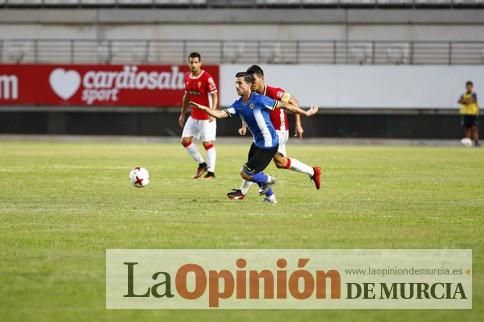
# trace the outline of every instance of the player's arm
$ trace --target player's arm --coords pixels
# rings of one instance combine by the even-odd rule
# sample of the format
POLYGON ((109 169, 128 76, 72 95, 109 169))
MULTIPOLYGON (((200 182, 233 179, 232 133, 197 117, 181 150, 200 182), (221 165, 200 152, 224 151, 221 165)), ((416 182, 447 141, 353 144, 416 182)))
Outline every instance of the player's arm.
POLYGON ((470 97, 468 101, 469 104, 473 103, 477 103, 477 94, 475 93, 473 93, 470 97))
POLYGON ((318 112, 319 107, 315 105, 312 105, 309 110, 304 110, 299 107, 295 105, 289 100, 288 102, 278 101, 277 100, 276 107, 278 107, 294 113, 308 117, 312 116, 318 112))
MULTIPOLYGON (((218 104, 218 97, 217 92, 211 92, 209 94, 211 98, 211 104, 210 108, 213 110, 217 110, 218 104)), ((214 119, 211 116, 212 120, 214 119)))
POLYGON ((225 109, 221 110, 213 109, 203 105, 197 103, 192 101, 190 101, 189 104, 205 112, 211 116, 217 118, 217 119, 221 119, 229 117, 231 117, 230 113, 225 109))
POLYGON ((459 98, 458 103, 461 104, 466 104, 464 100, 464 98, 462 94, 459 98))
POLYGON ((467 105, 468 104, 476 103, 477 101, 475 95, 475 94, 472 95, 470 95, 472 96, 468 98, 464 98, 462 95, 459 101, 457 101, 461 104, 467 105))
POLYGON ((247 125, 245 121, 243 120, 242 119, 241 126, 238 130, 239 135, 244 136, 247 132, 247 125))
MULTIPOLYGON (((295 136, 300 137, 298 138, 302 139, 304 130, 302 126, 301 120, 301 116, 300 115, 296 113, 295 116, 295 136)), ((299 108, 300 108, 299 102, 295 97, 291 96, 289 100, 293 105, 299 108)))
MULTIPOLYGON (((218 92, 214 79, 210 76, 207 80, 206 85, 206 89, 210 98, 210 109, 216 110, 218 107, 218 92)), ((211 115, 208 120, 213 121, 213 117, 211 115)))
POLYGON ((189 104, 189 99, 187 93, 185 92, 182 99, 181 112, 178 120, 180 127, 184 128, 183 127, 185 122, 185 116, 187 108, 189 104))
POLYGON ((480 108, 478 103, 477 94, 475 93, 473 93, 472 97, 477 107, 477 115, 481 114, 480 113, 480 109, 479 111, 480 108))
POLYGON ((217 92, 213 92, 209 94, 211 97, 211 104, 210 108, 216 110, 218 106, 218 97, 217 92))

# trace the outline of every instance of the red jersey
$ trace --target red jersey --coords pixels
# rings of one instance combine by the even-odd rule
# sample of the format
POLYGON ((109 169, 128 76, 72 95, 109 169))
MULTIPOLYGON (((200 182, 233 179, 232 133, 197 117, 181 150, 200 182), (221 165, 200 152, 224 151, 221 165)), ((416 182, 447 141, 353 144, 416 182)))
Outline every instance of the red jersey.
MULTIPOLYGON (((289 131, 289 125, 287 115, 284 109, 276 107, 272 112, 271 110, 270 117, 272 122, 276 130, 285 131, 289 131)), ((273 99, 283 101, 289 100, 290 96, 284 89, 270 86, 271 85, 266 85, 263 95, 264 95, 273 99)))
MULTIPOLYGON (((217 88, 215 83, 211 75, 207 71, 202 70, 198 76, 193 76, 190 72, 185 74, 185 92, 188 96, 189 101, 192 101, 211 108, 211 98, 210 94, 217 92, 217 88)), ((193 119, 200 120, 206 120, 210 117, 207 113, 197 108, 192 108, 191 115, 193 119)))

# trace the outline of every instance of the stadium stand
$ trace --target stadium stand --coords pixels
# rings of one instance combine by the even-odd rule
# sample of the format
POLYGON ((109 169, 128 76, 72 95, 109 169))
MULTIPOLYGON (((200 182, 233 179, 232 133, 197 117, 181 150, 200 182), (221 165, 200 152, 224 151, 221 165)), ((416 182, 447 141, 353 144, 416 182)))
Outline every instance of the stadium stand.
POLYGON ((395 7, 405 7, 409 8, 422 7, 437 7, 448 8, 471 7, 479 7, 484 5, 484 0, 0 0, 0 6, 11 7, 118 7, 213 7, 302 7, 372 7, 376 8, 395 7))
MULTIPOLYGON (((470 65, 477 70, 484 61, 484 0, 213 0, 0 0, 0 64, 175 64, 184 64, 189 51, 200 51, 203 55, 204 64, 272 64, 289 65, 304 64, 327 65, 414 65, 425 66, 460 65, 456 69, 470 65)), ((63 106, 1 106, 0 133, 171 135, 178 132, 178 108, 154 109, 150 106, 109 108, 96 106, 83 107, 63 106)), ((418 107, 400 110, 393 107, 363 109, 349 105, 342 108, 323 109, 318 117, 305 122, 307 136, 344 137, 426 138, 456 138, 461 132, 454 110, 437 106, 423 110, 418 107)), ((239 124, 235 122, 220 125, 220 135, 232 135, 239 124)), ((335 66, 344 70, 348 66, 335 66)))

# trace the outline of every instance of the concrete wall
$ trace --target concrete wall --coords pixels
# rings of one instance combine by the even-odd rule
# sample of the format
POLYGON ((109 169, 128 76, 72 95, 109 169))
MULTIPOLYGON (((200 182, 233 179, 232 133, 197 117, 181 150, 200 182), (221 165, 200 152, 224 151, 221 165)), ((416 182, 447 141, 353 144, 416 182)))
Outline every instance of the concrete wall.
POLYGON ((75 10, 47 9, 35 9, 21 10, 5 9, 0 11, 0 39, 28 38, 44 39, 195 39, 240 40, 244 39, 301 40, 388 40, 415 41, 450 40, 484 41, 484 9, 467 10, 437 9, 418 10, 410 9, 375 9, 371 10, 343 9, 230 9, 172 9, 168 10, 158 9, 145 10, 141 9, 125 10, 117 9, 79 9, 75 10))

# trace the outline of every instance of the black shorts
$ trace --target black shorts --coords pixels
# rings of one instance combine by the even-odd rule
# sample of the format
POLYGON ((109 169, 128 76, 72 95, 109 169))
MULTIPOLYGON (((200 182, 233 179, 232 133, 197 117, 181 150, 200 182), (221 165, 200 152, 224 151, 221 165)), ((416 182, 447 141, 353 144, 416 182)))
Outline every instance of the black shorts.
POLYGON ((244 171, 250 175, 254 175, 264 170, 269 164, 278 150, 278 145, 272 148, 265 149, 259 148, 253 143, 250 148, 248 155, 248 162, 244 166, 244 171))
POLYGON ((473 127, 478 125, 478 119, 477 115, 463 115, 461 118, 461 123, 464 128, 468 128, 473 127))

